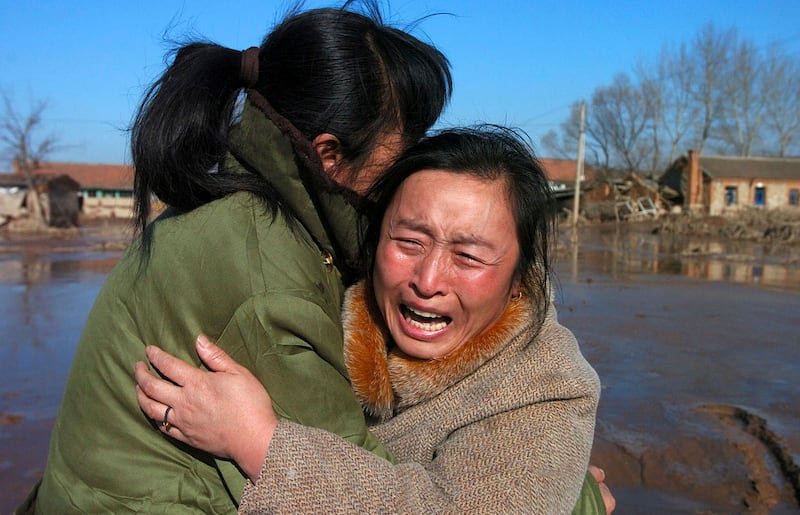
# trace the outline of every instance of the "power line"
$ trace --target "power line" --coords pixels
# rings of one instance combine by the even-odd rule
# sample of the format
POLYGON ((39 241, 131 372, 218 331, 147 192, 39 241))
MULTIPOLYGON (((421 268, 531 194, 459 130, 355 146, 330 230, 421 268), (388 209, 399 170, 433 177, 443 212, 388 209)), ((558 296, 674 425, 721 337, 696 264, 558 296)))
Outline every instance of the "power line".
POLYGON ((67 123, 90 124, 101 124, 116 125, 128 123, 120 120, 115 121, 109 120, 90 119, 68 118, 47 118, 42 120, 43 122, 58 123, 67 123))

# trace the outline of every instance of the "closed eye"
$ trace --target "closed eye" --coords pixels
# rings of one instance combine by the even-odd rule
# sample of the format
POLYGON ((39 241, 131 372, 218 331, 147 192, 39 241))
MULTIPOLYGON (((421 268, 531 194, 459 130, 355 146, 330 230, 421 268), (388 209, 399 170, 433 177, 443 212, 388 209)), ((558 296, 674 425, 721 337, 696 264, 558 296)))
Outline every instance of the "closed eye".
POLYGON ((422 244, 417 240, 409 239, 395 238, 394 240, 398 246, 404 249, 411 250, 415 250, 421 248, 422 244))
POLYGON ((466 253, 457 253, 457 257, 465 262, 465 263, 475 265, 482 265, 487 263, 476 256, 466 253))

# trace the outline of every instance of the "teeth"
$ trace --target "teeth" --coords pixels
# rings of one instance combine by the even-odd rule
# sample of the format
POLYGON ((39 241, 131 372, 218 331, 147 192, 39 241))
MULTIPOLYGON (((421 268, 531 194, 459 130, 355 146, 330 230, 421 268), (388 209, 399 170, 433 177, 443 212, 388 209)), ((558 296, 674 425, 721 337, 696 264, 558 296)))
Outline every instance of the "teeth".
POLYGON ((407 306, 408 310, 419 316, 420 316, 428 318, 438 318, 441 316, 439 315, 434 313, 419 311, 409 306, 407 306))
POLYGON ((406 321, 411 325, 420 329, 432 332, 434 331, 438 331, 445 328, 448 325, 444 322, 430 323, 423 323, 406 317, 406 321))
POLYGON ((404 317, 409 324, 415 327, 429 332, 433 332, 441 330, 447 326, 447 322, 442 320, 442 316, 435 313, 420 311, 407 306, 406 307, 408 311, 418 317, 433 319, 431 322, 425 322, 417 320, 409 316, 404 317))

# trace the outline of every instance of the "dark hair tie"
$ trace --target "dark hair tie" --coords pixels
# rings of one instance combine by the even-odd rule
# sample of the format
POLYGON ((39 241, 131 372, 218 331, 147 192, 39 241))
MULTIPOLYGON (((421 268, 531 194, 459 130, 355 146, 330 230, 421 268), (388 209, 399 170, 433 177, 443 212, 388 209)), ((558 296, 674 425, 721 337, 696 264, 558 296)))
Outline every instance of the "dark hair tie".
POLYGON ((251 47, 241 52, 240 79, 243 85, 248 88, 254 87, 257 82, 259 74, 259 59, 260 47, 251 47))

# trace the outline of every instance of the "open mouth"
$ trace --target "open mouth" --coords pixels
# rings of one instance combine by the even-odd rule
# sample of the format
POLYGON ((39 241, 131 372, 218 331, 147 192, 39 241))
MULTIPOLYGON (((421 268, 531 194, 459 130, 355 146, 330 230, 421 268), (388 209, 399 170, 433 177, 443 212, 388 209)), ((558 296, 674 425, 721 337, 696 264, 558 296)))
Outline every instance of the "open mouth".
POLYGON ((440 315, 433 313, 416 310, 406 305, 401 305, 400 308, 406 322, 415 327, 425 331, 432 332, 438 331, 443 329, 453 320, 449 317, 440 315))

